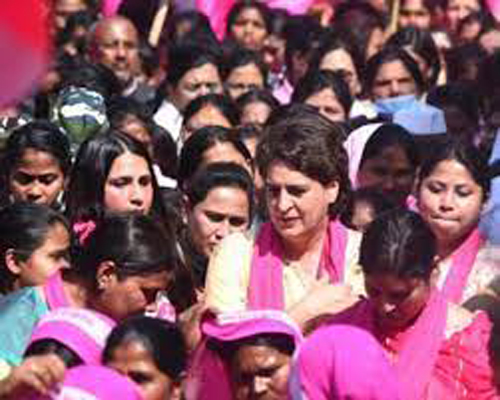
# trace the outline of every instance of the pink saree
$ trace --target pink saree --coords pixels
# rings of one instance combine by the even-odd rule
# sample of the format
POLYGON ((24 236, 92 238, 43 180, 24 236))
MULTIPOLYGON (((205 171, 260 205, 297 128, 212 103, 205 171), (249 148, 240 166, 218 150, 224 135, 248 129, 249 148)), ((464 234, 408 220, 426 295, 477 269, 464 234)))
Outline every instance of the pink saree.
MULTIPOLYGON (((284 310, 285 304, 283 285, 283 252, 280 239, 271 223, 264 223, 259 232, 256 241, 252 260, 248 298, 249 308, 254 310, 263 309, 273 309, 284 310)), ((319 274, 327 273, 332 283, 342 282, 344 277, 345 254, 347 243, 347 228, 335 220, 330 222, 327 231, 327 236, 325 240, 319 274)))
POLYGON ((372 304, 370 300, 362 300, 354 306, 334 319, 334 323, 348 323, 366 329, 377 337, 393 355, 393 364, 398 382, 401 398, 407 400, 419 400, 424 399, 430 383, 441 346, 445 338, 445 332, 447 313, 447 303, 445 298, 438 290, 434 290, 425 308, 412 326, 394 336, 390 337, 383 332, 377 327, 372 304))

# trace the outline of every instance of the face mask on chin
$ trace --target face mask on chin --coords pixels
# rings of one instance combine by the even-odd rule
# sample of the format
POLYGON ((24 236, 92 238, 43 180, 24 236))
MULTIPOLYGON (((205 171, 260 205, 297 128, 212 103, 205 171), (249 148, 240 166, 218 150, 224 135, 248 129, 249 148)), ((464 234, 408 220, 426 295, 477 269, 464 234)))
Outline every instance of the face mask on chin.
POLYGON ((376 100, 374 103, 378 114, 392 115, 399 111, 406 109, 410 107, 418 101, 417 96, 413 94, 409 95, 405 95, 388 98, 376 100))

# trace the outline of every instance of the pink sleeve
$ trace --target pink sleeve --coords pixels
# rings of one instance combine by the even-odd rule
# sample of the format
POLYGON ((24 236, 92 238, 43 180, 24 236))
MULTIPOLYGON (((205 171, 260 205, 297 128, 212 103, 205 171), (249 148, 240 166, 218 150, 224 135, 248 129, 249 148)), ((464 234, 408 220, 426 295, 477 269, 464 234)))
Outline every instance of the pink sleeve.
POLYGON ((492 325, 485 313, 480 312, 469 326, 463 330, 456 333, 446 341, 441 349, 435 370, 434 377, 447 393, 454 392, 453 397, 439 397, 444 399, 448 398, 468 400, 485 400, 500 399, 493 384, 493 371, 489 362, 488 345, 492 325))

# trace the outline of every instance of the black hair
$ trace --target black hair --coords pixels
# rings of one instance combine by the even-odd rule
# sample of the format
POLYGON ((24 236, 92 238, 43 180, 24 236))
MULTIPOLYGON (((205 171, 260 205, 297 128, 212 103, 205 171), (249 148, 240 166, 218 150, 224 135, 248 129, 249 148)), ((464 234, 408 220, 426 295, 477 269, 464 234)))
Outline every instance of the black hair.
POLYGON ((230 37, 232 33, 231 31, 232 27, 235 23, 240 13, 244 10, 248 8, 252 8, 258 10, 261 15, 265 25, 265 29, 269 32, 270 28, 270 24, 271 18, 270 11, 269 7, 265 4, 257 0, 239 0, 233 5, 228 14, 226 20, 226 35, 230 37))
MULTIPOLYGON (((60 130, 58 126, 48 121, 38 120, 29 123, 13 130, 12 134, 7 139, 3 150, 0 156, 0 193, 1 203, 5 205, 10 203, 10 183, 11 177, 22 160, 27 150, 30 149, 48 153, 56 162, 59 166, 65 178, 69 174, 71 166, 71 156, 70 143, 68 137, 60 130)), ((50 206, 57 206, 57 204, 53 204, 50 206)))
POLYGON ((214 126, 208 126, 198 130, 191 135, 184 144, 181 152, 178 175, 178 183, 181 188, 188 182, 199 168, 203 161, 203 156, 205 152, 214 146, 219 143, 227 143, 232 144, 236 151, 240 153, 245 160, 247 160, 250 166, 252 165, 252 158, 243 142, 236 138, 231 130, 222 127, 214 126))
POLYGON ((60 90, 71 86, 78 87, 82 87, 96 92, 102 95, 106 102, 113 98, 116 94, 121 92, 123 88, 122 84, 113 71, 104 65, 91 63, 83 60, 76 60, 69 65, 63 76, 58 88, 60 90))
POLYGON ((132 98, 119 96, 121 97, 115 97, 109 104, 107 108, 107 115, 111 128, 118 129, 120 125, 126 117, 133 116, 140 120, 148 128, 151 124, 151 111, 146 104, 144 104, 132 98))
POLYGON ((349 195, 351 187, 347 169, 348 157, 342 144, 345 134, 341 125, 333 123, 316 112, 314 108, 294 105, 280 110, 280 114, 273 115, 257 147, 256 159, 260 174, 265 179, 271 164, 276 161, 281 161, 291 168, 319 182, 323 185, 329 185, 336 181, 339 186, 339 192, 337 200, 330 208, 329 213, 332 218, 342 211, 349 195))
POLYGON ((312 56, 320 44, 321 39, 325 31, 314 17, 306 15, 302 16, 296 16, 290 17, 289 21, 285 28, 286 45, 285 54, 285 61, 289 77, 293 81, 297 81, 300 77, 292 76, 293 68, 292 69, 294 58, 297 56, 305 60, 309 63, 312 56))
POLYGON ((65 228, 69 235, 70 229, 66 219, 58 212, 46 206, 32 203, 14 203, 0 210, 0 293, 5 294, 13 290, 13 286, 16 276, 12 274, 5 264, 5 258, 7 250, 12 250, 17 261, 27 261, 35 251, 44 244, 47 235, 53 226, 60 224, 65 228))
POLYGON ((221 60, 221 54, 218 49, 202 47, 193 43, 182 43, 174 45, 170 48, 168 57, 169 61, 168 72, 165 81, 169 86, 175 87, 186 73, 195 68, 198 68, 207 64, 213 64, 220 72, 221 60))
POLYGON ((440 60, 439 51, 430 32, 427 30, 420 29, 410 26, 399 30, 390 37, 385 45, 388 47, 392 46, 404 49, 409 48, 409 51, 415 53, 424 60, 431 71, 428 84, 431 86, 436 84, 440 70, 440 60))
POLYGON ((491 182, 490 175, 490 171, 487 158, 483 153, 476 148, 458 140, 451 140, 443 146, 439 146, 435 148, 422 164, 419 171, 419 186, 429 176, 433 173, 438 164, 444 161, 456 161, 465 167, 475 182, 482 188, 483 196, 483 204, 488 199, 490 192, 490 186, 491 182))
POLYGON ((248 219, 250 224, 253 216, 254 190, 252 178, 246 169, 237 164, 228 162, 218 162, 209 165, 204 168, 198 170, 193 176, 187 185, 184 191, 189 201, 191 207, 205 200, 210 191, 219 187, 232 187, 243 190, 247 196, 249 207, 249 212, 248 219))
POLYGON ((404 67, 410 74, 416 84, 418 92, 420 93, 424 92, 427 86, 424 78, 417 63, 412 56, 411 56, 403 49, 391 47, 386 47, 368 60, 365 73, 365 83, 364 87, 367 92, 371 93, 378 73, 382 65, 396 61, 400 61, 404 67))
MULTIPOLYGON (((351 43, 343 38, 333 31, 329 31, 323 35, 318 47, 312 56, 308 71, 317 71, 321 69, 320 65, 325 56, 332 52, 339 50, 345 51, 351 58, 359 79, 361 78, 360 73, 362 69, 363 63, 356 54, 351 43)), ((339 71, 343 71, 341 68, 339 71)))
POLYGON ((34 342, 29 345, 24 354, 24 358, 37 355, 41 355, 54 354, 58 356, 64 363, 67 368, 72 368, 84 364, 83 360, 79 357, 77 353, 70 348, 64 344, 54 339, 47 338, 34 341, 34 342))
POLYGON ((124 134, 116 131, 111 131, 105 134, 96 135, 84 141, 78 151, 72 171, 66 198, 67 213, 71 222, 80 222, 90 219, 98 221, 106 212, 104 205, 104 195, 105 183, 115 160, 123 154, 129 152, 145 159, 151 174, 154 195, 151 213, 163 217, 163 208, 160 200, 158 187, 149 154, 143 144, 124 134))
POLYGON ((70 144, 66 135, 60 130, 58 126, 48 121, 37 120, 29 123, 14 130, 7 140, 4 153, 2 159, 2 172, 6 178, 18 164, 27 149, 32 149, 49 153, 58 163, 64 175, 68 175, 71 165, 71 159, 70 144))
POLYGON ((153 123, 153 158, 156 164, 160 167, 162 174, 168 177, 175 178, 177 177, 178 163, 178 156, 177 145, 176 143, 168 131, 159 125, 153 123))
MULTIPOLYGON (((161 66, 161 57, 158 51, 154 48, 143 38, 139 38, 138 50, 138 54, 140 59, 141 69, 146 77, 150 78, 154 76, 157 71, 161 66)), ((153 94, 147 99, 153 98, 153 94)))
POLYGON ((84 244, 73 248, 74 267, 72 271, 87 281, 95 291, 97 286, 96 277, 100 264, 105 261, 113 261, 116 267, 116 272, 119 279, 125 279, 131 276, 143 276, 166 271, 170 273, 176 268, 177 256, 175 252, 175 238, 168 233, 161 224, 146 215, 129 214, 123 215, 111 215, 104 218, 96 224, 96 228, 84 244))
POLYGON ((332 26, 338 36, 342 38, 352 46, 351 51, 352 56, 358 63, 358 72, 362 72, 365 61, 366 63, 368 45, 372 34, 376 29, 380 29, 383 33, 386 29, 387 22, 385 16, 366 1, 348 1, 340 4, 336 9, 332 26))
POLYGON ((151 138, 152 156, 153 161, 159 166, 163 175, 175 178, 177 171, 177 165, 178 159, 177 150, 177 146, 170 133, 160 126, 156 124, 152 118, 152 110, 150 106, 139 102, 129 97, 116 97, 109 105, 107 109, 108 118, 111 130, 121 131, 123 134, 128 135, 122 128, 122 124, 128 117, 132 117, 138 120, 143 127, 147 130, 151 138))
POLYGON ((348 116, 353 103, 353 100, 348 85, 341 74, 337 72, 333 72, 329 70, 309 70, 307 74, 300 80, 294 90, 292 97, 292 102, 296 102, 303 103, 311 96, 325 89, 331 89, 342 106, 344 110, 346 117, 348 116))
POLYGON ((85 35, 75 38, 74 35, 78 28, 82 28, 87 32, 97 20, 96 14, 88 10, 82 10, 68 16, 64 27, 61 31, 57 33, 57 45, 60 47, 68 43, 73 43, 77 51, 77 57, 83 57, 86 52, 87 41, 85 35))
POLYGON ((499 97, 500 93, 500 76, 498 72, 500 68, 500 51, 498 50, 489 56, 485 56, 484 60, 481 62, 478 77, 478 86, 479 92, 483 101, 482 105, 486 114, 489 116, 495 109, 493 106, 499 97))
POLYGON ((374 188, 360 188, 353 192, 350 197, 345 211, 341 217, 342 222, 347 226, 353 229, 352 220, 354 215, 355 205, 362 202, 369 204, 373 208, 375 218, 379 216, 383 213, 391 210, 397 208, 397 204, 392 201, 380 191, 374 188))
POLYGON ((169 41, 175 43, 183 40, 186 35, 198 34, 206 36, 217 42, 216 37, 211 27, 210 22, 207 16, 201 12, 194 10, 187 10, 185 11, 174 14, 170 24, 167 27, 169 41), (189 24, 189 30, 179 37, 178 26, 182 24, 189 24))
POLYGON ((204 108, 210 106, 216 108, 230 123, 233 127, 238 125, 239 121, 238 112, 233 102, 228 96, 220 94, 211 93, 197 98, 191 101, 186 107, 183 114, 184 125, 192 117, 204 108))
POLYGON ((239 97, 236 101, 236 105, 238 109, 240 120, 244 109, 246 106, 252 103, 258 103, 260 102, 265 104, 271 109, 271 113, 279 107, 280 105, 279 101, 267 90, 252 90, 239 97))
POLYGON ((441 109, 449 105, 455 105, 468 119, 474 123, 475 127, 479 130, 480 116, 480 100, 473 86, 465 82, 463 83, 458 82, 435 87, 430 90, 427 97, 427 103, 441 109))
POLYGON ((113 358, 115 350, 121 345, 129 343, 140 343, 148 352, 159 370, 173 380, 179 380, 182 374, 187 368, 188 355, 186 342, 179 328, 174 324, 163 320, 143 316, 139 317, 133 317, 126 320, 113 329, 107 340, 103 353, 103 364, 109 363, 113 358))
POLYGON ((394 146, 400 147, 405 153, 415 172, 418 167, 420 160, 417 148, 413 137, 406 129, 399 125, 391 123, 386 123, 379 127, 367 142, 363 151, 359 168, 360 169, 367 160, 375 158, 386 148, 394 146))
POLYGON ((286 39, 286 26, 289 21, 290 15, 286 9, 271 8, 270 13, 269 35, 274 35, 281 38, 286 39))
POLYGON ((187 35, 190 38, 172 44, 168 48, 168 71, 166 76, 157 89, 157 94, 154 101, 155 109, 159 107, 166 96, 168 96, 168 92, 177 86, 181 80, 190 70, 198 68, 208 64, 214 65, 220 75, 221 74, 222 56, 221 50, 217 43, 213 43, 206 40, 201 40, 195 36, 187 35))
POLYGON ((268 69, 261 56, 258 52, 240 47, 236 47, 232 52, 225 57, 225 61, 223 67, 222 77, 225 82, 232 72, 237 68, 249 65, 255 65, 259 71, 263 79, 264 85, 266 85, 267 81, 268 69))
POLYGON ((473 40, 476 40, 489 31, 496 28, 496 22, 494 17, 490 13, 483 9, 479 11, 473 12, 468 15, 464 18, 459 21, 456 29, 458 38, 460 36, 461 32, 466 26, 474 23, 478 23, 480 25, 480 29, 477 35, 473 40))
POLYGON ((454 47, 445 53, 445 57, 447 69, 447 76, 448 82, 464 81, 468 80, 473 82, 477 81, 486 83, 486 87, 495 87, 495 83, 499 78, 495 78, 498 70, 495 69, 493 76, 487 73, 488 72, 481 67, 488 57, 488 53, 477 43, 473 42, 454 47))
POLYGON ((421 278, 428 281, 435 266, 435 257, 437 253, 436 239, 432 231, 419 214, 405 209, 397 209, 383 214, 371 223, 363 236, 360 248, 360 257, 359 262, 365 275, 384 274, 393 274, 401 278, 421 278))
MULTIPOLYGON (((161 0, 142 0, 138 2, 134 0, 122 0, 118 8, 117 14, 126 18, 133 24, 138 33, 138 36, 143 37, 147 37, 157 11, 161 3, 161 0)), ((168 26, 170 22, 170 15, 174 7, 171 7, 167 16, 166 26, 168 26)))

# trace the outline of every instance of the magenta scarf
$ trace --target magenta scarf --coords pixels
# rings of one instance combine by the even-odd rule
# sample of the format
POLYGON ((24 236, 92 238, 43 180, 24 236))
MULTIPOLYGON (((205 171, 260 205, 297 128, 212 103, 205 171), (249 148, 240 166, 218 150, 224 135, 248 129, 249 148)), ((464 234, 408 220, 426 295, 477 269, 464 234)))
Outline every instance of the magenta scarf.
POLYGON ((467 238, 452 255, 452 264, 445 281, 442 289, 442 293, 448 301, 458 304, 460 303, 467 284, 467 280, 473 268, 479 250, 483 245, 485 241, 477 228, 471 232, 467 238))
MULTIPOLYGON (((254 251, 251 264, 250 281, 248 292, 248 307, 253 310, 264 309, 273 309, 284 310, 285 306, 283 283, 283 251, 280 237, 270 222, 262 224, 256 239, 254 251)), ((321 260, 320 275, 325 269, 332 283, 342 282, 344 275, 345 254, 347 243, 347 228, 338 221, 334 220, 329 223, 321 260)))
MULTIPOLYGON (((395 338, 398 344, 397 353, 393 363, 398 381, 401 398, 407 400, 419 400, 423 398, 431 381, 441 346, 445 338, 445 333, 447 314, 447 300, 439 290, 434 289, 425 308, 412 326, 397 334, 395 338)), ((350 323, 366 329, 374 334, 383 344, 387 336, 381 330, 376 327, 373 308, 370 300, 361 300, 357 305, 334 318, 333 323, 350 323)))

